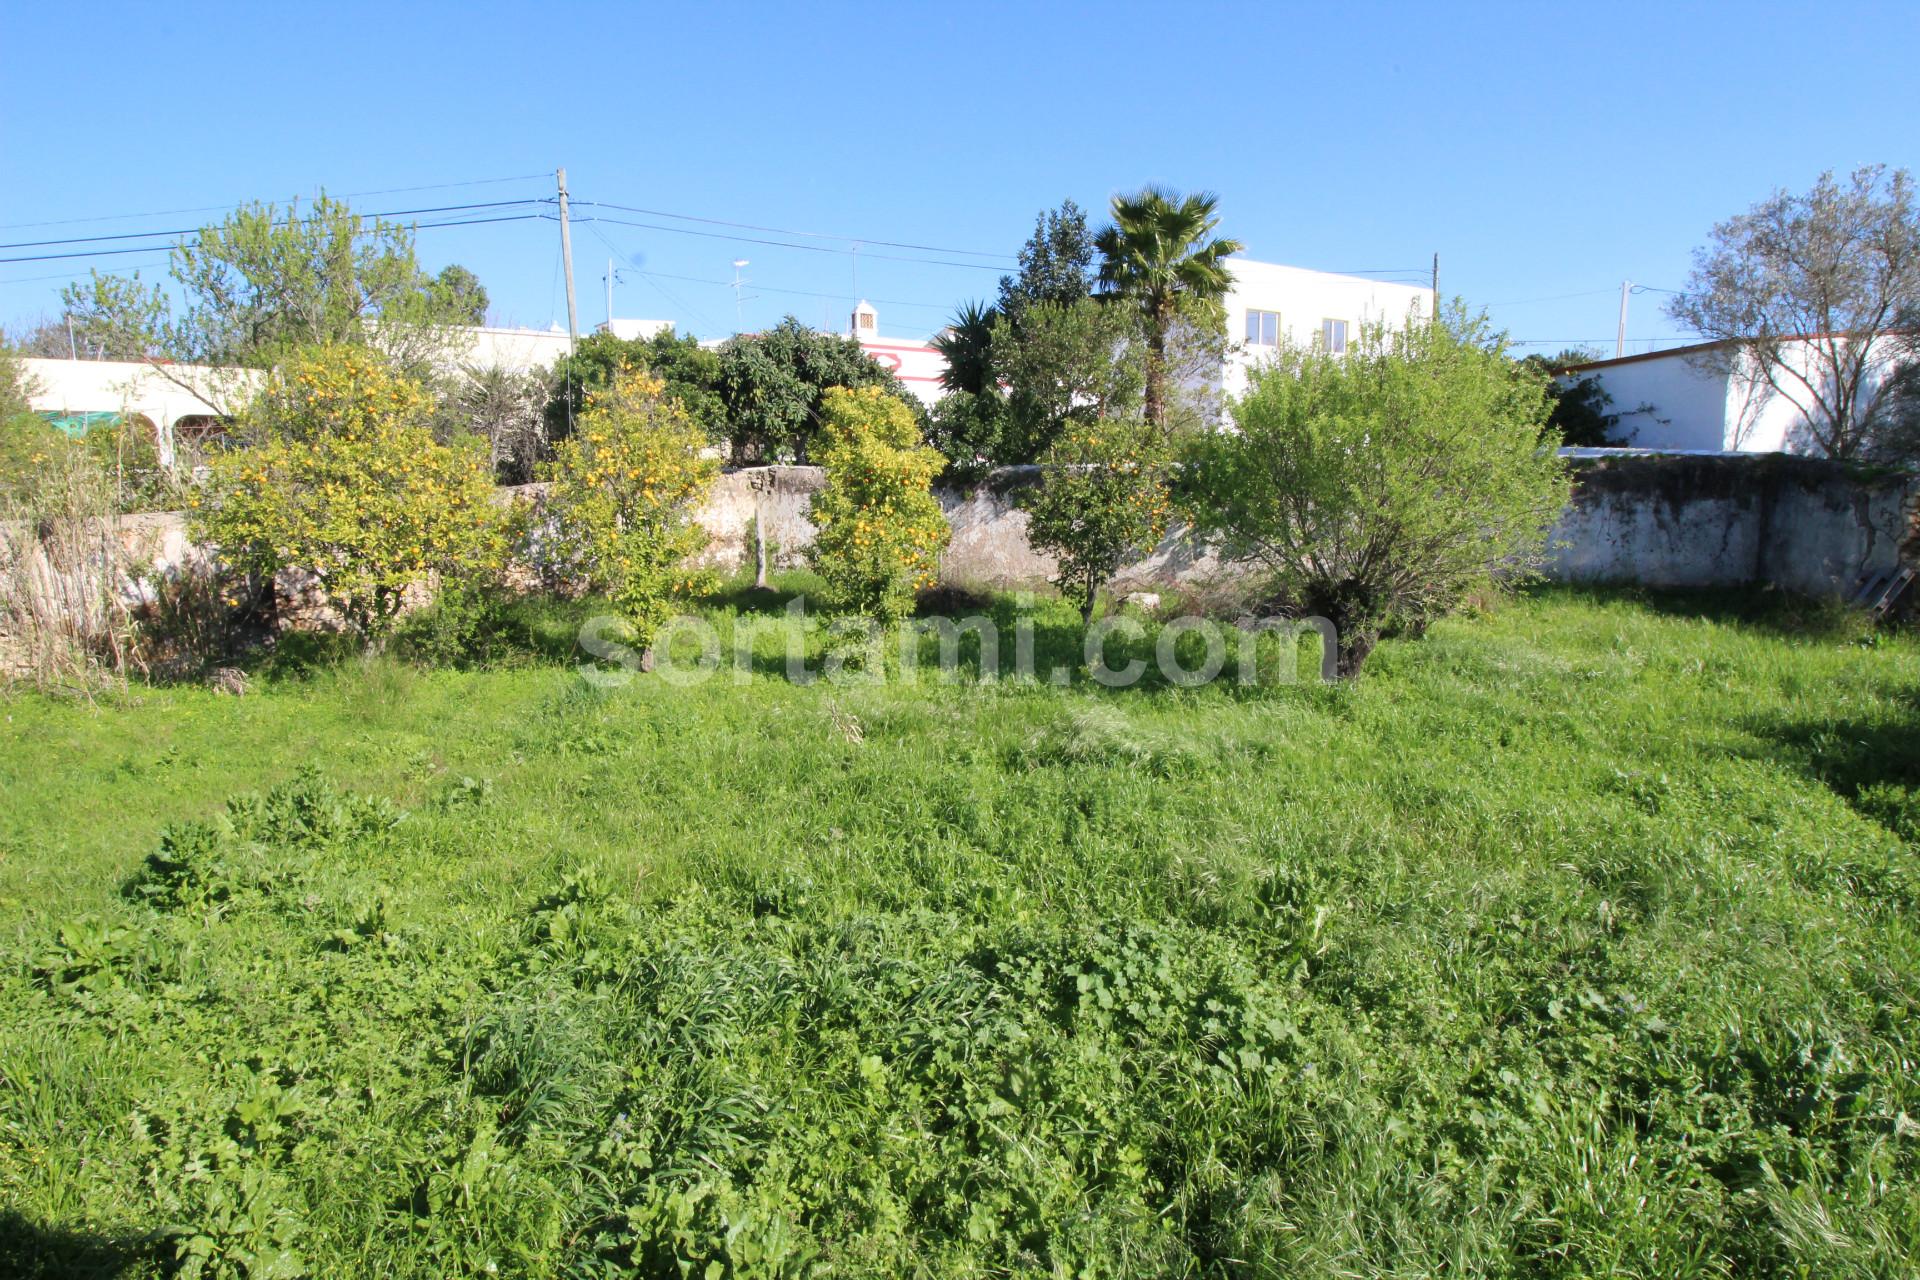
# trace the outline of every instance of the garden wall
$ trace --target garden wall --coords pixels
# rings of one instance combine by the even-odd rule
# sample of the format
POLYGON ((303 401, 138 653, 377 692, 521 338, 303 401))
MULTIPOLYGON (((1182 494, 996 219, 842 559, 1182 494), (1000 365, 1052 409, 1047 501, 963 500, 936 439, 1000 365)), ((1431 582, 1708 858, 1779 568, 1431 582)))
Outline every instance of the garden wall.
MULTIPOLYGON (((1726 587, 1768 583, 1809 595, 1849 594, 1861 573, 1885 570, 1915 556, 1920 526, 1920 477, 1784 455, 1618 455, 1574 458, 1574 497, 1556 530, 1548 577, 1559 581, 1679 587, 1726 587)), ((1037 586, 1050 579, 1055 562, 1027 544, 1025 514, 1014 504, 1018 490, 1039 480, 1036 467, 997 470, 976 486, 937 493, 954 531, 941 571, 949 583, 998 588, 1037 586)), ((818 467, 764 467, 725 473, 700 519, 712 536, 704 563, 729 572, 753 564, 755 517, 764 523, 768 548, 776 567, 800 567, 815 533, 805 513, 825 474, 818 467)), ((1175 530, 1152 554, 1121 570, 1121 589, 1195 588, 1236 577, 1235 568, 1175 530)), ((179 512, 122 517, 120 529, 129 558, 165 571, 198 557, 179 512)), ((538 491, 530 486, 501 494, 506 501, 538 491)), ((141 589, 129 581, 122 588, 137 599, 141 589)))
POLYGON ((1548 576, 1569 582, 1625 582, 1656 586, 1733 586, 1766 583, 1810 595, 1848 594, 1862 573, 1885 571, 1900 564, 1903 544, 1912 558, 1920 477, 1789 455, 1622 455, 1573 459, 1575 496, 1555 532, 1556 548, 1548 576))

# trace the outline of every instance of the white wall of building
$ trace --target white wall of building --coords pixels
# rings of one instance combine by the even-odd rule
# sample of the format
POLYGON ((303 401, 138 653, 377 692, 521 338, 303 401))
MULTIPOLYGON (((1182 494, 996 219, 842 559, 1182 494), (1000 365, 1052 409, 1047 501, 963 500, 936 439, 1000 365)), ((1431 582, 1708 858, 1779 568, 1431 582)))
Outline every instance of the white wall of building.
POLYGON ((484 368, 500 367, 524 372, 551 367, 555 361, 569 353, 569 334, 563 329, 536 329, 477 326, 461 329, 448 354, 452 364, 484 368))
POLYGON ((940 379, 946 368, 946 361, 939 351, 923 340, 883 336, 876 309, 863 299, 852 314, 849 335, 854 337, 873 362, 892 371, 921 403, 931 408, 944 393, 940 379))
MULTIPOLYGON (((1796 389, 1792 396, 1778 393, 1744 355, 1728 367, 1717 357, 1717 343, 1575 365, 1560 374, 1562 383, 1593 376, 1612 399, 1607 412, 1618 414, 1620 443, 1633 447, 1674 450, 1818 453, 1808 436, 1801 403, 1809 397, 1785 374, 1782 384, 1796 389)), ((1796 343, 1784 349, 1785 365, 1812 379, 1813 360, 1807 343, 1796 343)), ((1876 382, 1897 367, 1894 345, 1883 342, 1876 347, 1876 382)))
POLYGON ((1428 316, 1432 303, 1430 289, 1235 257, 1226 261, 1235 281, 1225 300, 1229 340, 1236 345, 1223 370, 1223 389, 1229 397, 1245 393, 1248 371, 1273 359, 1281 342, 1310 345, 1319 340, 1325 320, 1345 320, 1348 341, 1356 340, 1361 325, 1382 322, 1397 328, 1411 316, 1428 316), (1278 313, 1274 345, 1248 341, 1249 312, 1278 313))
POLYGON ((222 416, 224 403, 257 383, 259 375, 247 371, 192 365, 166 365, 165 372, 144 362, 32 359, 21 361, 30 383, 29 406, 35 410, 60 413, 104 412, 142 415, 155 425, 157 448, 163 463, 172 465, 175 429, 185 420, 198 420, 222 416))

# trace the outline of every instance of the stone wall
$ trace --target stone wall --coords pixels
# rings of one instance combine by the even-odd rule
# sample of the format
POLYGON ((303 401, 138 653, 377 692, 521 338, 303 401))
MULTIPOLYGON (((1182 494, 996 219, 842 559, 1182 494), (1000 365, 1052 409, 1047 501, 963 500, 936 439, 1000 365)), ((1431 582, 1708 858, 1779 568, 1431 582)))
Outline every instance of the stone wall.
POLYGON ((1920 494, 1920 475, 1872 471, 1812 458, 1774 455, 1629 455, 1573 460, 1576 492, 1556 531, 1550 578, 1572 582, 1621 582, 1674 587, 1724 587, 1765 583, 1810 595, 1848 594, 1862 574, 1887 570, 1901 563, 1902 547, 1912 537, 1920 494))
MULTIPOLYGON (((1891 568, 1919 552, 1920 475, 1880 472, 1788 455, 1627 455, 1574 459, 1574 497, 1556 529, 1548 577, 1559 581, 1679 587, 1731 587, 1767 583, 1810 595, 1849 594, 1860 575, 1891 568)), ((703 562, 727 572, 753 564, 753 518, 761 518, 775 567, 802 567, 814 534, 806 508, 825 478, 818 467, 763 467, 723 474, 699 519, 712 536, 703 562)), ((937 493, 954 531, 941 567, 944 580, 968 586, 1011 588, 1045 584, 1055 570, 1054 561, 1027 544, 1025 515, 1014 503, 1019 490, 1038 481, 1038 470, 1004 468, 972 488, 937 493)), ((1200 586, 1236 577, 1235 569, 1176 529, 1151 555, 1123 568, 1118 581, 1123 590, 1200 586)), ((130 559, 164 571, 201 559, 203 552, 188 541, 179 512, 122 517, 120 530, 130 559)), ((505 502, 535 495, 538 486, 501 492, 505 502)), ((137 598, 141 587, 129 581, 123 587, 137 598)))

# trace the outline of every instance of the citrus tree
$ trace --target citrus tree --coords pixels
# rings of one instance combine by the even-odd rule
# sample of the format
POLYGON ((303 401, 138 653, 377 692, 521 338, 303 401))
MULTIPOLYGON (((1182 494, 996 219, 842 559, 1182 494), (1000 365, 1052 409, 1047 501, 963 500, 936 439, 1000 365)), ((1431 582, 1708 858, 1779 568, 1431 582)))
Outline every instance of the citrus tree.
POLYGON ((940 556, 952 533, 930 486, 945 461, 940 453, 924 444, 912 409, 878 387, 829 389, 823 398, 821 417, 824 446, 816 456, 826 472, 826 484, 812 499, 809 516, 818 531, 812 549, 813 566, 825 581, 830 605, 887 623, 910 613, 916 590, 933 585, 940 556))
POLYGON ((1498 577, 1525 574, 1541 561, 1551 526, 1565 506, 1569 489, 1543 375, 1508 360, 1500 338, 1458 308, 1437 323, 1411 322, 1398 331, 1370 324, 1346 355, 1286 347, 1272 366, 1255 372, 1248 393, 1231 406, 1236 430, 1203 436, 1193 447, 1190 474, 1193 524, 1228 556, 1263 567, 1278 595, 1337 627, 1339 675, 1355 676, 1385 627, 1419 629, 1498 577))
POLYGON ((708 496, 720 464, 703 454, 707 431, 678 397, 669 395, 664 381, 628 364, 602 389, 588 394, 574 434, 554 447, 548 505, 559 566, 611 598, 632 630, 645 666, 651 666, 653 638, 673 613, 674 602, 703 588, 711 575, 694 570, 688 562, 707 546, 707 534, 695 521, 695 513, 708 496))
POLYGON ((1108 584, 1122 564, 1152 548, 1165 533, 1171 509, 1166 459, 1159 433, 1139 421, 1103 420, 1088 424, 1071 423, 1041 459, 1041 483, 1021 493, 1016 502, 1028 515, 1028 540, 1035 548, 1056 555, 1060 566, 1056 584, 1080 605, 1084 622, 1092 619, 1099 591, 1108 584))
POLYGON ((370 643, 384 639, 410 593, 423 590, 435 579, 460 583, 498 570, 503 551, 502 514, 495 502, 484 442, 469 438, 450 445, 437 443, 429 427, 433 404, 421 386, 397 375, 377 354, 359 347, 332 346, 307 350, 284 362, 249 412, 244 434, 255 443, 213 456, 208 484, 188 501, 194 537, 215 545, 230 568, 267 575, 290 569, 304 572, 347 628, 370 643))

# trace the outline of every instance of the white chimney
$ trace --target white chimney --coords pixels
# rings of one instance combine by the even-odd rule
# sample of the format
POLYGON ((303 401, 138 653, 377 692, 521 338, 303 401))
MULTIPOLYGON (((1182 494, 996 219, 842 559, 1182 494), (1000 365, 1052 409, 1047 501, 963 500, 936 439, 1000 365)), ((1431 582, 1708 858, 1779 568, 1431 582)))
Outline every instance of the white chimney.
POLYGON ((874 339, 878 337, 877 313, 870 303, 863 299, 856 305, 851 318, 851 333, 854 338, 865 341, 874 339))

